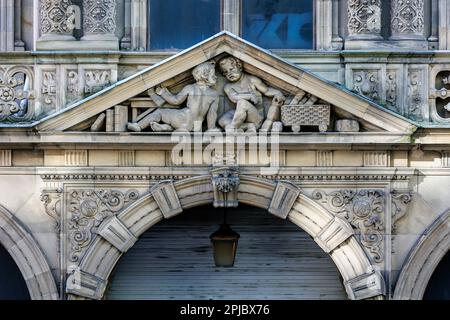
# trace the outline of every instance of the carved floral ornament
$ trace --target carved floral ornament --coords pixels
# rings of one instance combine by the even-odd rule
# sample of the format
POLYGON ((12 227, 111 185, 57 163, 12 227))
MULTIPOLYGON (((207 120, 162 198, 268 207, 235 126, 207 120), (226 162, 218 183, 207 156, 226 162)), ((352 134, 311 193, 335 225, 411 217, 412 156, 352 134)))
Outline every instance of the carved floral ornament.
POLYGON ((69 192, 69 216, 67 229, 70 246, 68 259, 72 262, 78 262, 83 251, 90 245, 96 235, 96 231, 99 225, 106 219, 115 215, 126 206, 139 198, 139 191, 131 189, 125 192, 116 190, 87 190, 74 190, 69 192))
POLYGON ((385 206, 385 195, 383 190, 355 190, 347 189, 328 193, 318 190, 313 192, 313 198, 326 206, 331 211, 341 218, 345 219, 355 228, 359 231, 359 239, 361 243, 376 263, 382 262, 385 256, 384 249, 384 236, 385 226, 384 222, 385 206))

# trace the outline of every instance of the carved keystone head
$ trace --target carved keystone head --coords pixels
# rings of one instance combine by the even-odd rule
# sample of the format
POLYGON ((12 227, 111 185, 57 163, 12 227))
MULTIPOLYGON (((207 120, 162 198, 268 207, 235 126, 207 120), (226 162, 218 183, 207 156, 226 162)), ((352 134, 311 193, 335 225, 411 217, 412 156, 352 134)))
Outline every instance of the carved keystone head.
POLYGON ((223 168, 218 168, 211 171, 212 177, 212 181, 214 197, 214 207, 238 207, 237 192, 240 183, 239 172, 236 168, 225 167, 223 168))

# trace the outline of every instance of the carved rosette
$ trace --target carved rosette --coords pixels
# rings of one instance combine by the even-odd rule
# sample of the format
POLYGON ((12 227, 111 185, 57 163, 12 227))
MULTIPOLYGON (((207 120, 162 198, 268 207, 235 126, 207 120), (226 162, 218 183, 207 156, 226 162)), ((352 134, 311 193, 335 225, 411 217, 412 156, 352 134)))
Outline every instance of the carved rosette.
POLYGON ((72 0, 41 0, 40 14, 41 32, 42 35, 60 35, 72 37, 72 34, 75 23, 75 11, 72 6, 72 0))
POLYGON ((72 262, 78 262, 84 249, 88 247, 95 237, 99 226, 107 218, 114 216, 126 206, 139 198, 139 192, 136 190, 130 190, 126 192, 111 190, 74 190, 68 193, 69 199, 68 238, 70 245, 68 258, 72 262))
POLYGON ((34 112, 33 107, 34 93, 33 89, 34 77, 34 73, 31 68, 23 66, 4 67, 0 66, 0 121, 5 120, 10 122, 28 120, 32 118, 34 112))
POLYGON ((318 190, 313 192, 313 198, 326 206, 327 208, 338 216, 347 220, 352 226, 358 230, 359 240, 364 247, 375 262, 380 264, 384 259, 384 233, 385 228, 383 219, 385 210, 385 195, 383 190, 342 190, 330 193, 318 190))
POLYGON ((83 0, 83 10, 84 18, 83 22, 84 30, 85 35, 106 35, 104 34, 114 35, 116 27, 116 23, 115 19, 116 13, 116 1, 112 0, 83 0))
POLYGON ((416 39, 418 38, 423 39, 424 25, 424 0, 391 0, 391 24, 392 38, 399 39, 412 39, 416 39))
POLYGON ((360 38, 367 39, 380 38, 381 26, 381 0, 348 0, 348 30, 350 38, 360 38))

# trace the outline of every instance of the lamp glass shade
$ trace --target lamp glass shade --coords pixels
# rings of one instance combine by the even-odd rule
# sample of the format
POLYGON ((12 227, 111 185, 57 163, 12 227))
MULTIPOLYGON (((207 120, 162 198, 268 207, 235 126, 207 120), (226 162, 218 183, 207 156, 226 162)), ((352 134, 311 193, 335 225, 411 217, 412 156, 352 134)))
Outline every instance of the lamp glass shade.
POLYGON ((238 240, 240 236, 239 234, 232 230, 228 224, 221 224, 218 230, 211 234, 210 238, 212 242, 214 253, 214 257, 215 265, 219 267, 233 267, 237 249, 238 240))

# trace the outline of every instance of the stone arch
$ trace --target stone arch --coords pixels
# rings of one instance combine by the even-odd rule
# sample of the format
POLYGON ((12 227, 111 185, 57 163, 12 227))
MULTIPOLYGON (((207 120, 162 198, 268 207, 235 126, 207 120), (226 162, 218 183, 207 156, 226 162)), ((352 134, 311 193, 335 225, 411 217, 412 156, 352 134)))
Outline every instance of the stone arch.
POLYGON ((419 238, 404 263, 396 285, 393 298, 399 300, 419 300, 423 298, 427 286, 434 271, 442 259, 450 248, 450 209, 437 218, 423 233, 419 238))
POLYGON ((36 241, 21 221, 7 210, 7 209, 0 205, 0 244, 9 252, 19 269, 25 281, 30 294, 31 299, 36 300, 58 300, 59 296, 55 282, 48 263, 45 257, 36 241))
MULTIPOLYGON (((187 209, 198 206, 211 204, 216 200, 211 175, 184 179, 176 182, 162 181, 152 188, 150 193, 138 200, 115 217, 103 222, 98 229, 100 236, 95 239, 80 262, 79 267, 67 278, 66 292, 70 294, 69 298, 75 299, 80 298, 101 299, 104 294, 109 276, 121 255, 133 246, 139 236, 158 222, 176 215, 187 209)), ((382 276, 374 267, 355 237, 354 231, 347 221, 334 215, 308 197, 302 194, 298 187, 288 182, 281 181, 275 182, 250 176, 239 176, 240 183, 236 192, 237 200, 241 203, 265 209, 276 216, 284 219, 288 219, 308 233, 322 249, 330 255, 342 276, 349 299, 362 299, 378 297, 384 294, 384 281, 382 276)))

